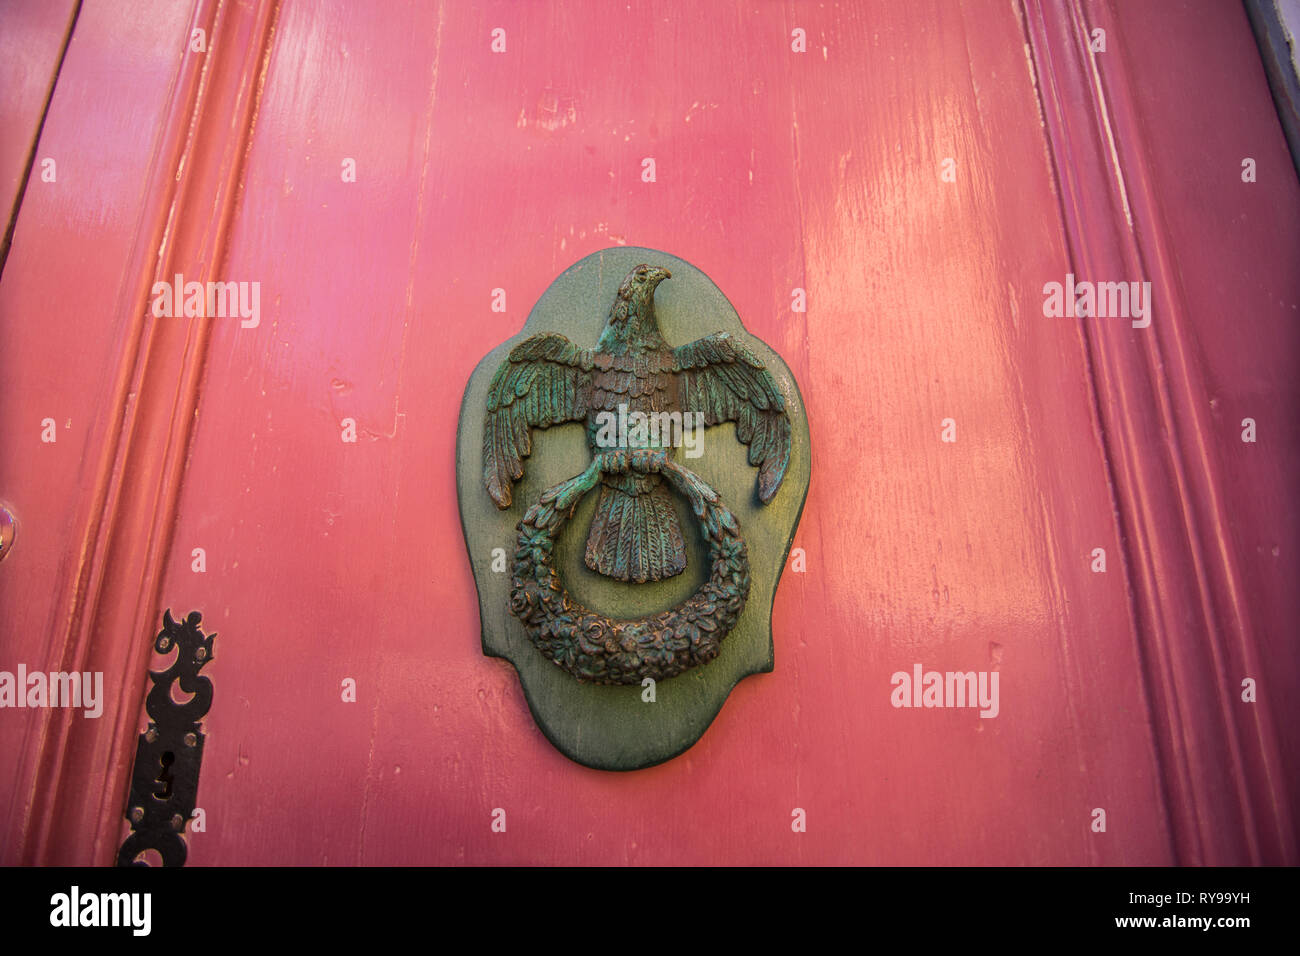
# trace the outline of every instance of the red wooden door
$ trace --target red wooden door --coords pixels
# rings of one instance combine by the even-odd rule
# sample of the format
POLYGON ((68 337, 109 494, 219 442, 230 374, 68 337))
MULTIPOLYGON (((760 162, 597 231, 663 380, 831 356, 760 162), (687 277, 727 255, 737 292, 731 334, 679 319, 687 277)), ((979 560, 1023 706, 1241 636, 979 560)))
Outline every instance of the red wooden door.
POLYGON ((352 3, 140 3, 7 4, 2 168, 17 209, 0 288, 0 499, 17 519, 17 537, 0 566, 0 669, 103 672, 102 716, 49 707, 0 709, 0 861, 109 863, 127 830, 122 808, 161 611, 199 612, 217 640, 199 796, 205 828, 187 835, 193 863, 1295 863, 1300 734, 1284 707, 1299 692, 1296 522, 1300 193, 1244 13, 1234 4, 1066 2, 681 5, 407 3, 375 14, 352 3), (584 769, 555 752, 535 727, 509 664, 480 655, 477 607, 455 506, 454 434, 462 390, 478 358, 514 332, 557 273, 592 251, 624 243, 666 250, 703 268, 798 377, 811 425, 814 478, 795 543, 807 565, 786 571, 775 602, 776 671, 742 681, 699 744, 668 764, 623 775, 584 769), (921 669, 999 675, 999 710, 894 707, 892 677, 921 669), (1151 321, 1045 315, 1045 285, 1079 281, 1150 283, 1151 321), (224 318, 154 316, 153 284, 176 277, 258 284, 257 310, 224 318))

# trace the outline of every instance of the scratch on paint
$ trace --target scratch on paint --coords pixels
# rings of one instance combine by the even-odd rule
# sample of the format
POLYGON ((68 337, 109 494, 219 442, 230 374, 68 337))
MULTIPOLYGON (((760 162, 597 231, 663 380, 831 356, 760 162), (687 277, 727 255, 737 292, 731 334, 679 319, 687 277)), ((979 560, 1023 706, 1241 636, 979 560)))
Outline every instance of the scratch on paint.
MULTIPOLYGON (((1129 231, 1133 233, 1134 225, 1132 212, 1128 196, 1126 180, 1118 153, 1118 149, 1111 121, 1111 110, 1102 81, 1099 64, 1089 47, 1088 52, 1088 62, 1090 79, 1098 107, 1096 112, 1100 117, 1105 134, 1107 153, 1110 163, 1113 177, 1118 190, 1129 231)), ((1083 36, 1087 36, 1086 25, 1078 24, 1083 36)))
MULTIPOLYGON (((394 397, 394 421, 390 438, 395 437, 406 415, 400 411, 400 397, 412 308, 416 260, 424 218, 433 126, 433 114, 436 101, 442 30, 445 18, 445 11, 441 2, 438 6, 438 20, 434 38, 428 101, 425 112, 425 135, 416 209, 416 225, 408 262, 408 278, 405 298, 406 312, 403 322, 402 338, 397 371, 397 386, 394 397)), ((362 803, 358 847, 358 863, 364 861, 368 812, 371 795, 379 712, 377 701, 372 710, 372 724, 362 803)), ((400 498, 400 469, 398 469, 392 502, 400 498)), ((396 509, 393 509, 393 524, 396 524, 396 509)))
POLYGON ((417 255, 425 216, 425 207, 433 127, 433 116, 437 95, 437 86, 441 45, 441 35, 445 17, 444 7, 439 3, 437 28, 435 33, 433 57, 431 65, 429 95, 425 112, 425 134, 416 208, 416 221, 408 262, 408 279, 405 292, 405 313, 398 367, 398 384, 394 398, 394 410, 395 418, 391 437, 396 435, 399 418, 403 417, 399 411, 401 386, 413 303, 413 289, 415 280, 417 255))

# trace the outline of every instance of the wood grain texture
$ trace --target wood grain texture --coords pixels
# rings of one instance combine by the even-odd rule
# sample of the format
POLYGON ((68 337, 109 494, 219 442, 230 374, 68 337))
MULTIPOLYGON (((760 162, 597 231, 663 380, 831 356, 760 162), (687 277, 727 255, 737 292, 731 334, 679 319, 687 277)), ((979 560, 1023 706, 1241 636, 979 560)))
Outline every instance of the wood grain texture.
MULTIPOLYGON (((78 19, 81 32, 72 38, 41 138, 40 151, 58 161, 58 181, 29 188, 0 287, 0 430, 15 442, 12 453, 0 456, 0 493, 16 514, 21 538, 0 574, 1 644, 6 670, 21 662, 33 669, 104 671, 107 697, 104 716, 79 730, 105 729, 103 752, 80 750, 69 760, 71 786, 98 804, 120 804, 120 763, 109 769, 102 763, 116 736, 112 715, 125 708, 132 724, 141 704, 138 692, 123 688, 143 686, 143 644, 129 632, 98 634, 77 627, 77 608, 93 587, 92 553, 106 542, 108 488, 128 397, 121 371, 133 364, 143 317, 131 304, 141 277, 141 223, 157 205, 155 164, 190 12, 169 3, 139 4, 128 17, 101 4, 89 4, 78 19), (43 419, 55 419, 57 442, 41 442, 43 419)), ((0 844, 3 862, 14 863, 33 850, 44 824, 38 822, 58 795, 59 770, 73 724, 65 711, 5 710, 0 721, 0 775, 5 839, 0 844)), ((109 811, 98 807, 68 834, 78 846, 52 858, 90 860, 94 829, 109 811)))
MULTIPOLYGON (((1287 621, 1300 609, 1269 584, 1287 571, 1276 541, 1262 564, 1269 515, 1288 514, 1280 492, 1297 473, 1293 443, 1272 433, 1273 454, 1256 455, 1241 439, 1241 417, 1221 410, 1221 391, 1254 394, 1254 412, 1291 435, 1300 390, 1284 369, 1293 368, 1299 340, 1276 306, 1300 297, 1294 259, 1300 229, 1286 213, 1300 203, 1268 104, 1249 99, 1248 123, 1237 118, 1242 97, 1214 95, 1193 109, 1172 109, 1168 98, 1154 100, 1129 78, 1155 68, 1194 87, 1191 59, 1225 68, 1243 62, 1256 85, 1262 79, 1241 9, 1215 8, 1192 29, 1107 3, 1028 4, 1047 122, 1062 189, 1062 208, 1074 272, 1082 276, 1143 275, 1151 280, 1158 309, 1148 330, 1123 323, 1084 323, 1121 524, 1129 531, 1124 554, 1135 592, 1134 611, 1181 863, 1230 865, 1292 860, 1295 837, 1272 708, 1242 705, 1241 679, 1258 673, 1277 673, 1275 641, 1251 619, 1262 602, 1265 620, 1287 621), (1181 143, 1196 143, 1192 164, 1202 181, 1188 190, 1164 169, 1184 163, 1181 143), (1266 233, 1291 239, 1241 256, 1234 244, 1251 245, 1260 223, 1243 230, 1235 223, 1258 216, 1266 233), (1257 154, 1267 170, 1264 190, 1241 180, 1242 158, 1257 154), (1106 52, 1090 52, 1086 39, 1096 27, 1117 38, 1106 52), (1261 503, 1244 538, 1234 532, 1250 499, 1261 503), (1243 341, 1234 315, 1260 316, 1243 341), (1227 375, 1211 352, 1238 364, 1227 375), (1258 284, 1247 278, 1257 268, 1267 277, 1258 284)), ((1228 401, 1239 408, 1253 401, 1239 393, 1228 401)), ((1273 689, 1293 693, 1288 675, 1273 689)))
POLYGON ((5 94, 0 100, 0 209, 6 210, 5 230, 0 241, 0 271, 7 257, 16 218, 29 177, 35 167, 36 181, 41 182, 42 169, 39 160, 55 158, 34 156, 37 140, 80 3, 76 0, 60 0, 56 2, 30 2, 9 2, 0 9, 0 88, 5 94))
POLYGON ((1201 621, 1175 635, 1180 667, 1214 675, 1203 696, 1193 678, 1175 687, 1194 733, 1176 725, 1166 730, 1191 738, 1195 765, 1215 787, 1201 808, 1201 853, 1188 846, 1183 858, 1214 864, 1295 864, 1299 859, 1295 818, 1300 792, 1300 728, 1288 707, 1300 692, 1293 621, 1300 620, 1300 592, 1282 582, 1300 580, 1300 514, 1294 505, 1294 489, 1300 486, 1300 327, 1300 185, 1288 171, 1285 139, 1276 114, 1263 96, 1266 78, 1243 11, 1228 4, 1205 12, 1197 29, 1180 22, 1172 32, 1149 12, 1115 4, 1112 15, 1126 39, 1124 70, 1158 71, 1187 90, 1184 109, 1171 108, 1169 93, 1127 83, 1115 109, 1127 139, 1122 162, 1146 179, 1135 210, 1160 257, 1153 271, 1167 282, 1177 321, 1162 324, 1150 362, 1167 376, 1158 406, 1172 419, 1170 447, 1181 461, 1180 492, 1186 503, 1182 520, 1194 560, 1186 572, 1197 584, 1201 621), (1267 687, 1260 706, 1242 706, 1241 683, 1248 676, 1267 687), (1243 418, 1264 422, 1268 432, 1257 445, 1241 442, 1243 418), (1185 154, 1196 169, 1188 175, 1166 175, 1164 157, 1185 154), (1253 185, 1241 181, 1242 159, 1253 156, 1265 172, 1253 185), (1225 823, 1235 815, 1242 821, 1235 832, 1225 823), (1240 77, 1234 84, 1215 81, 1219 76, 1240 77))
MULTIPOLYGON (((0 660, 91 662, 114 675, 103 731, 0 712, 6 762, 19 742, 4 859, 106 863, 124 831, 121 744, 135 733, 147 646, 162 608, 199 609, 219 641, 199 798, 208 829, 190 838, 191 863, 609 863, 1156 864, 1187 861, 1295 861, 1296 732, 1280 709, 1300 678, 1293 652, 1296 444, 1297 184, 1274 173, 1241 192, 1240 156, 1281 171, 1286 155, 1244 16, 1216 3, 1070 6, 1053 33, 1037 3, 962 3, 668 5, 414 3, 378 18, 343 2, 234 8, 209 110, 171 108, 193 14, 81 21, 61 77, 43 139, 99 116, 134 163, 99 168, 93 187, 23 211, 0 292, 3 373, 25 399, 2 407, 17 435, 41 402, 76 402, 93 421, 79 462, 64 444, 0 458, 0 495, 23 498, 25 565, 0 564, 0 660), (740 683, 702 741, 681 757, 645 771, 613 775, 574 766, 540 735, 509 663, 481 656, 476 600, 456 514, 454 422, 477 359, 513 334, 552 278, 588 253, 620 243, 667 250, 707 272, 756 335, 784 357, 802 388, 818 468, 794 545, 806 551, 807 572, 786 572, 773 603, 777 669, 740 683), (163 189, 150 148, 195 129, 199 187, 173 209, 184 270, 261 283, 261 321, 136 321, 157 263, 144 255, 163 189), (1043 288, 1079 263, 1081 237, 1160 289, 1153 330, 1043 317, 1043 288), (940 671, 998 670, 1002 712, 894 709, 889 675, 917 664, 940 671), (1137 242, 1108 182, 1071 194, 1106 158, 1060 136, 1108 115, 1137 242), (1088 65, 1061 61, 1091 21, 1110 24, 1111 50, 1096 69, 1103 93, 1052 93, 1088 65), (86 78, 124 42, 143 52, 128 90, 90 91, 86 78), (119 412, 159 417, 134 444, 150 484, 121 486, 134 467, 118 453, 119 412), (26 814, 51 775, 86 792, 35 827, 26 814), (107 548, 99 521, 126 521, 133 535, 88 559, 116 588, 87 587, 75 549, 107 548), (1232 709, 1242 670, 1266 677, 1254 713, 1232 709), (153 375, 140 378, 130 342, 158 341, 153 375), (1241 445, 1237 421, 1272 421, 1258 445, 1241 445), (8 316, 47 312, 51 341, 8 316), (86 594, 118 594, 111 614, 87 612, 86 594), (1089 570, 1095 547, 1111 556, 1106 574, 1089 570), (794 807, 808 811, 807 833, 790 832, 794 807), (1107 833, 1089 831, 1096 807, 1108 810, 1107 833), (807 289, 808 312, 791 311, 792 289, 807 289), (507 810, 508 832, 491 832, 492 809, 507 810), (491 53, 492 28, 506 30, 507 52, 491 53), (791 52, 793 29, 807 30, 808 52, 791 52), (191 571, 193 548, 207 549, 207 572, 191 571), (357 703, 340 700, 343 679, 356 680, 357 703), (359 441, 341 441, 343 419, 355 419, 359 441), (643 158, 656 159, 656 182, 641 181, 643 158), (50 288, 77 290, 51 307, 50 288)), ((90 134, 67 149, 93 156, 90 134)))
MULTIPOLYGON (((165 111, 156 115, 157 138, 143 189, 145 200, 115 303, 125 321, 107 407, 122 410, 103 438, 93 486, 82 492, 92 508, 80 537, 82 545, 75 589, 60 610, 67 614, 59 670, 104 671, 109 692, 103 716, 89 721, 73 710, 52 710, 44 727, 27 741, 42 792, 30 805, 23 850, 27 862, 87 852, 97 858, 115 851, 118 826, 104 824, 120 811, 121 796, 110 787, 86 787, 85 778, 117 781, 129 768, 150 646, 134 637, 157 628, 158 562, 166 552, 195 409, 207 337, 205 321, 150 322, 153 282, 188 272, 194 279, 205 280, 220 261, 244 151, 241 138, 219 139, 223 122, 249 132, 264 39, 275 6, 238 8, 200 2, 193 11, 194 21, 164 21, 172 30, 168 63, 180 65, 169 88, 165 111), (188 49, 193 28, 201 28, 212 43, 213 55, 188 49)), ((138 11, 143 29, 157 30, 147 11, 138 11)), ((166 33, 148 36, 164 48, 166 33)), ((93 154, 93 146, 82 143, 83 155, 93 154)))

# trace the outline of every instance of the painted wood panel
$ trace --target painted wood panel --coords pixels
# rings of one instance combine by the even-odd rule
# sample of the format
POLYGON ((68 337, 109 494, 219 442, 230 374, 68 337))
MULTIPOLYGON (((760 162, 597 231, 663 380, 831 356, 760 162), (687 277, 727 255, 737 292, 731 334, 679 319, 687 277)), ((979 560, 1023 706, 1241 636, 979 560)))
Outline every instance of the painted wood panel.
MULTIPOLYGON (((0 860, 16 863, 24 846, 33 852, 43 825, 36 818, 56 800, 65 765, 75 790, 96 795, 118 812, 123 795, 123 760, 104 766, 118 732, 113 717, 126 706, 132 726, 138 711, 147 640, 88 627, 87 600, 101 591, 104 563, 99 553, 112 539, 122 476, 116 464, 125 416, 135 394, 122 376, 133 365, 144 317, 131 303, 147 254, 139 226, 157 205, 158 154, 190 12, 169 2, 133 5, 129 13, 103 2, 83 4, 41 135, 40 152, 57 160, 58 180, 30 183, 0 286, 0 432, 15 443, 12 453, 0 455, 0 496, 15 513, 19 532, 12 554, 0 565, 1 669, 104 671, 106 712, 96 720, 71 719, 66 711, 5 710, 0 721, 0 779, 4 779, 0 860), (68 734, 104 730, 103 740, 70 757, 68 734), (53 419, 57 441, 42 441, 46 419, 53 419)), ((70 843, 89 860, 92 824, 83 822, 68 833, 70 843)), ((47 21, 46 49, 59 42, 57 21, 47 21)), ((102 821, 99 804, 89 815, 102 821)), ((22 17, 36 18, 32 4, 22 17)))
POLYGON ((66 45, 70 36, 77 6, 75 0, 60 2, 7 4, 0 12, 0 89, 5 90, 0 105, 0 208, 7 210, 4 238, 0 242, 0 270, 12 238, 12 227, 29 174, 34 167, 38 182, 57 175, 57 163, 52 168, 41 163, 54 157, 34 157, 34 150, 66 45))
POLYGON ((1124 136, 1120 156, 1136 187, 1135 217, 1153 225, 1139 230, 1175 320, 1158 326, 1151 363, 1166 374, 1159 396, 1170 408, 1170 448, 1178 460, 1189 554, 1183 575, 1197 584, 1198 625, 1171 634, 1175 647, 1200 650, 1190 667, 1204 676, 1196 690, 1177 688, 1184 710, 1206 709, 1212 716, 1183 718, 1201 727, 1218 720, 1223 728, 1190 770, 1215 790, 1198 802, 1201 852, 1192 860, 1278 863, 1296 862, 1295 812, 1300 785, 1300 727, 1285 704, 1300 695, 1294 622, 1300 619, 1300 592, 1286 583, 1300 579, 1300 521, 1292 490, 1300 486, 1300 325, 1300 187, 1289 168, 1285 137, 1270 102, 1258 95, 1242 96, 1236 84, 1205 79, 1239 75, 1257 92, 1265 75, 1251 37, 1243 31, 1244 11, 1230 7, 1194 18, 1161 17, 1140 5, 1114 5, 1111 15, 1125 42, 1121 70, 1166 76, 1163 88, 1107 82, 1124 136), (1241 681, 1258 680, 1269 706, 1241 707, 1241 681), (1224 813, 1209 809, 1235 805, 1242 821, 1236 831, 1223 824, 1224 813), (1247 418, 1262 430, 1255 443, 1242 442, 1247 418), (1255 182, 1243 182, 1243 163, 1255 164, 1255 182))
MULTIPOLYGON (((1298 679, 1288 649, 1295 515, 1282 493, 1295 476, 1296 189, 1244 15, 1218 4, 993 3, 664 5, 415 3, 376 17, 343 3, 217 5, 121 25, 88 3, 69 51, 45 135, 86 115, 78 85, 123 44, 157 53, 130 69, 142 87, 123 98, 158 145, 74 200, 88 223, 95 196, 138 198, 105 214, 123 238, 83 310, 54 309, 73 354, 103 377, 82 391, 50 342, 42 374, 52 395, 78 394, 106 420, 87 447, 108 497, 66 462, 0 462, 0 495, 43 486, 82 509, 64 535, 88 554, 78 587, 0 628, 6 657, 90 661, 114 675, 105 722, 3 717, 4 753, 19 749, 5 859, 106 863, 125 830, 120 815, 151 637, 163 608, 200 611, 218 637, 200 797, 207 829, 190 837, 192 863, 1047 863, 1294 862, 1295 739, 1278 703, 1298 679), (510 665, 480 656, 477 609, 455 503, 454 428, 463 387, 478 358, 519 329, 531 305, 561 269, 595 250, 625 244, 667 249, 702 268, 798 377, 812 427, 813 483, 797 537, 808 569, 785 574, 775 602, 776 671, 743 681, 699 744, 669 764, 625 775, 588 770, 565 760, 535 728, 510 665), (1101 279, 1151 279, 1159 297, 1153 327, 1043 316, 1043 283, 1102 269, 1101 279), (940 671, 997 671, 1000 714, 891 707, 891 675, 917 665, 940 671), (151 282, 174 276, 259 283, 257 319, 147 319, 151 282), (1239 674, 1269 676, 1257 706, 1235 701, 1239 674), (1233 422, 1255 410, 1270 438, 1243 446, 1233 422), (102 316, 102 345, 75 332, 78 314, 102 316), (215 39, 208 54, 186 52, 196 24, 215 39), (1241 184, 1242 154, 1274 173, 1241 184), (57 800, 30 818, 25 800, 45 791, 57 800), (1086 50, 1094 26, 1109 31, 1105 54, 1086 50), (507 833, 490 831, 493 808, 507 810, 507 833), (808 812, 807 833, 790 831, 794 807, 808 812), (793 289, 807 290, 808 312, 791 310, 793 289), (1107 810, 1107 832, 1091 831, 1094 808, 1107 810)), ((59 246, 71 263, 104 240, 25 203, 0 300, 15 315, 65 278, 38 251, 59 246)), ((18 574, 0 564, 5 607, 58 567, 52 529, 37 528, 50 557, 18 574)), ((5 319, 4 375, 37 333, 5 319)))

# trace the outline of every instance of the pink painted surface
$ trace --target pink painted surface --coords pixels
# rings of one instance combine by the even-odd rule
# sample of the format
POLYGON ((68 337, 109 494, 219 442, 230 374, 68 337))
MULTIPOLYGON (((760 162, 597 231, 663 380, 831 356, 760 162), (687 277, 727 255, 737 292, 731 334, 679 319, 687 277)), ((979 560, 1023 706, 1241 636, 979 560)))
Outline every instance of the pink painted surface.
MULTIPOLYGON (((1161 15, 1144 5, 1116 5, 1123 15, 1116 24, 1133 43, 1127 66, 1162 75, 1171 90, 1183 90, 1183 108, 1173 108, 1166 90, 1136 83, 1119 105, 1126 123, 1143 128, 1142 155, 1126 151, 1124 161, 1145 166, 1147 198, 1141 211, 1165 240, 1161 263, 1175 307, 1185 311, 1187 322, 1163 327, 1158 341, 1176 414, 1187 496, 1197 502, 1196 514, 1183 520, 1197 552, 1196 573, 1204 578, 1205 626, 1178 631, 1176 640, 1207 644, 1205 694, 1184 691, 1180 707, 1216 709, 1240 730, 1197 756, 1214 806, 1237 801, 1247 830, 1257 829, 1252 855, 1273 862, 1297 859, 1293 816, 1300 805, 1300 724, 1290 703, 1300 698, 1296 637, 1300 607, 1300 516, 1294 500, 1300 477, 1300 197, 1270 99, 1248 94, 1224 76, 1258 82, 1257 51, 1236 10, 1207 25, 1161 15), (1240 681, 1248 675, 1259 682, 1268 707, 1241 708, 1240 681), (1258 183, 1241 183, 1242 161, 1256 159, 1258 183), (1260 432, 1257 444, 1241 442, 1245 418, 1254 420, 1260 432), (1166 169, 1166 157, 1180 157, 1181 175, 1166 169)), ((1201 820, 1202 844, 1231 839, 1231 830, 1214 817, 1201 820)))
MULTIPOLYGON (((134 346, 129 295, 138 273, 132 259, 140 222, 150 204, 147 184, 168 97, 178 66, 174 37, 184 32, 189 12, 161 0, 134 5, 128 15, 100 4, 84 5, 41 139, 40 154, 56 158, 58 175, 55 183, 30 181, 0 286, 0 432, 16 443, 11 453, 0 455, 0 496, 18 517, 18 535, 13 552, 0 566, 0 669, 103 670, 106 688, 106 715, 77 729, 106 734, 91 752, 106 758, 116 735, 111 715, 127 705, 133 717, 139 706, 138 674, 146 658, 123 648, 148 649, 128 634, 76 632, 95 587, 92 552, 112 537, 112 518, 106 514, 113 457, 126 395, 117 382, 134 346), (40 439, 46 417, 56 421, 57 441, 47 444, 40 439)), ((0 824, 0 860, 10 864, 35 836, 31 812, 58 796, 66 735, 83 718, 68 719, 65 711, 0 710, 0 824)), ((122 794, 122 760, 110 774, 95 760, 68 761, 69 790, 122 794)), ((86 852, 92 840, 93 823, 70 825, 68 839, 86 852)), ((17 135, 33 118, 5 130, 17 135)), ((121 796, 108 800, 119 810, 121 796)))
MULTIPOLYGON (((56 75, 61 53, 70 29, 75 0, 60 0, 56 2, 7 4, 0 12, 0 89, 5 93, 0 99, 0 208, 5 210, 6 224, 20 192, 56 75)), ((53 157, 38 157, 35 164, 36 178, 40 181, 41 172, 40 159, 53 157)))
POLYGON ((711 7, 413 4, 378 18, 331 2, 91 19, 83 11, 46 126, 76 156, 107 140, 132 160, 98 167, 68 208, 25 206, 0 290, 4 434, 31 435, 22 455, 0 457, 0 497, 24 496, 22 549, 0 567, 0 663, 90 660, 112 673, 102 725, 0 711, 1 770, 13 770, 3 860, 107 862, 124 831, 120 814, 139 718, 145 656, 162 609, 199 610, 218 637, 200 795, 208 829, 189 838, 191 863, 1042 863, 1295 862, 1296 735, 1280 707, 1300 672, 1283 643, 1295 618, 1295 512, 1281 494, 1297 484, 1295 307, 1300 197, 1243 14, 1231 5, 1042 8, 1001 3, 711 7), (814 478, 795 546, 807 550, 807 573, 786 573, 775 602, 776 672, 742 681, 698 746, 666 765, 622 776, 583 769, 559 755, 535 728, 510 665, 480 656, 477 609, 455 503, 454 434, 462 387, 479 356, 513 333, 556 273, 593 250, 624 243, 667 249, 704 269, 798 377, 812 427, 814 478), (1108 193, 1087 191, 1076 208, 1061 183, 1106 182, 1104 164, 1069 136, 1092 106, 1064 95, 1058 123, 1040 77, 1068 90, 1070 19, 1108 26, 1107 110, 1138 139, 1120 141, 1120 165, 1146 215, 1130 243, 1108 193), (1087 259, 1123 262, 1136 249, 1175 303, 1157 331, 1042 317, 1042 288, 1087 259), (260 324, 242 329, 237 319, 133 321, 153 274, 260 282, 260 324), (889 676, 916 663, 935 670, 1000 670, 1001 714, 892 708, 889 676), (1163 450, 1135 438, 1176 428, 1180 461, 1205 487, 1146 488, 1163 450), (54 401, 87 426, 85 450, 38 444, 40 409, 54 401), (1178 384, 1168 402, 1125 362, 1156 344, 1178 384), (104 541, 86 462, 106 462, 119 551, 104 541), (132 382, 121 452, 105 453, 113 382, 132 382), (95 88, 97 66, 126 47, 128 91, 95 88), (1184 619, 1150 622, 1157 587, 1188 595, 1184 619), (203 61, 183 53, 193 23, 225 39, 203 61), (1257 713, 1234 701, 1240 674, 1265 675, 1257 713), (1243 446, 1236 421, 1253 413, 1271 437, 1243 446), (27 811, 50 791, 71 827, 27 811), (1188 655, 1210 644, 1223 652, 1211 678, 1188 655), (1150 494, 1187 502, 1181 520, 1151 510, 1150 494), (1248 188, 1238 178, 1244 154, 1272 172, 1248 188), (74 601, 71 544, 92 553, 74 601), (181 157, 187 172, 170 205, 158 196, 181 157), (1176 778, 1235 773, 1236 789, 1176 778), (1187 791, 1196 799, 1190 825, 1170 802, 1187 791), (792 288, 808 289, 808 313, 790 312, 792 288), (490 52, 491 28, 506 29, 507 53, 490 52), (361 441, 340 442, 340 420, 351 417, 361 441), (808 832, 791 833, 792 808, 807 810, 808 832), (1090 570, 1095 547, 1111 556, 1105 575, 1090 570), (641 182, 642 158, 656 158, 657 182, 641 182), (794 28, 807 30, 808 53, 790 51, 794 28), (496 807, 508 811, 507 834, 490 832, 496 807), (1107 809, 1107 833, 1090 831, 1095 807, 1107 809), (496 287, 507 289, 507 313, 489 310, 496 287), (357 681, 357 703, 340 700, 342 679, 357 681), (956 421, 957 443, 939 441, 945 418, 956 421), (42 305, 45 325, 13 321, 42 305))

